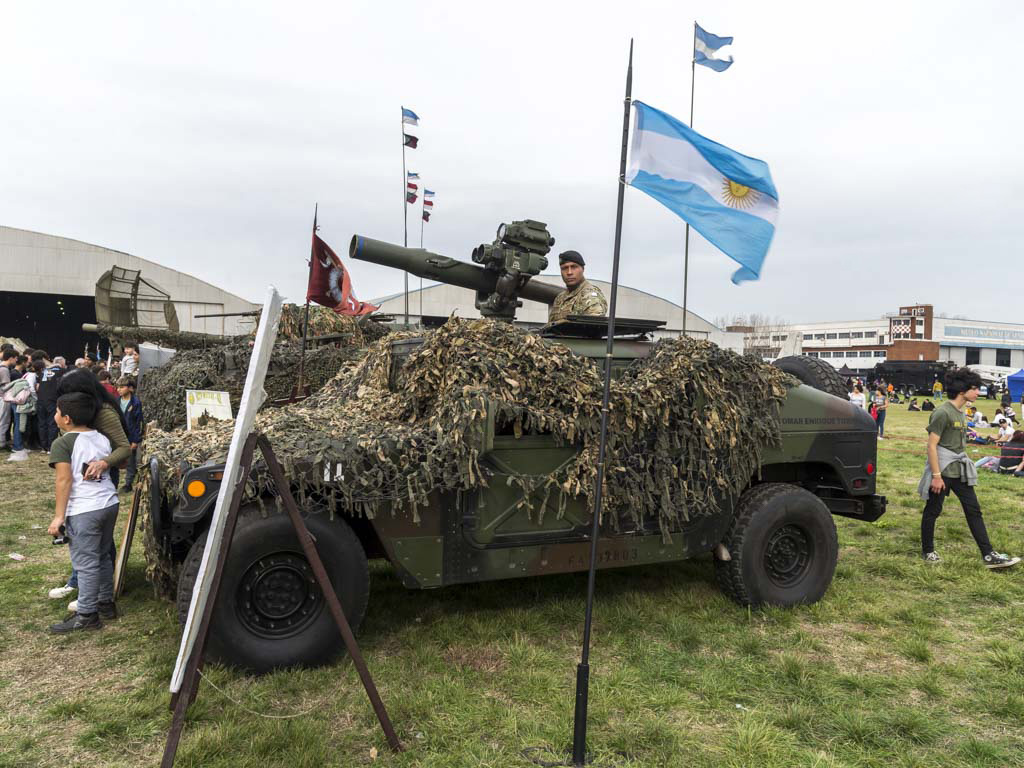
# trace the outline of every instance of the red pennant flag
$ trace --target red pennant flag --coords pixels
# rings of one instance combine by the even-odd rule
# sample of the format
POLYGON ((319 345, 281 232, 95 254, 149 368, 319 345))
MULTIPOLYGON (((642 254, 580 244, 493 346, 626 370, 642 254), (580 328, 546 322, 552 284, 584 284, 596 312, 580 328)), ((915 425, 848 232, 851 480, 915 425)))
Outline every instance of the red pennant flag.
POLYGON ((423 210, 422 215, 423 221, 428 222, 429 222, 430 218, 430 215, 431 211, 429 210, 423 210))
POLYGON ((416 184, 409 182, 407 182, 407 188, 410 190, 414 191, 418 190, 418 186, 416 184))
POLYGON ((404 140, 404 145, 414 149, 417 148, 418 139, 419 138, 408 134, 403 134, 404 140))
POLYGON ((418 196, 413 192, 409 191, 407 192, 406 203, 412 204, 416 202, 418 196))
POLYGON ((349 274, 338 257, 327 244, 314 234, 312 252, 312 264, 307 291, 307 299, 332 309, 339 314, 351 316, 365 315, 377 310, 377 306, 357 300, 352 288, 349 274))

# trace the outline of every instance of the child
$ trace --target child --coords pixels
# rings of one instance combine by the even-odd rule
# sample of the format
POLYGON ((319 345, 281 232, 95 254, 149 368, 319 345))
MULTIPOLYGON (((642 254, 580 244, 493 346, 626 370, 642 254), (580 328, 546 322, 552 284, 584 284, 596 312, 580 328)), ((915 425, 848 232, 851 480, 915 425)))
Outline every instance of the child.
POLYGON ((118 510, 118 494, 107 471, 96 481, 84 480, 83 470, 91 462, 110 453, 110 444, 107 438, 87 425, 96 418, 96 400, 83 393, 70 393, 58 397, 54 421, 63 433, 51 446, 50 463, 55 470, 56 514, 48 529, 49 534, 56 536, 63 525, 69 538, 72 564, 78 574, 79 590, 76 611, 63 621, 49 627, 50 633, 63 634, 81 630, 102 628, 101 618, 112 619, 118 617, 113 597, 113 564, 106 555, 113 543, 113 532, 118 510))
POLYGON ((134 394, 135 382, 131 377, 125 376, 117 381, 117 390, 120 396, 120 406, 123 414, 128 438, 132 452, 127 464, 124 488, 126 492, 132 492, 132 485, 137 469, 137 452, 143 436, 144 419, 140 399, 134 394))
POLYGON ((934 548, 934 529, 945 499, 951 490, 955 493, 962 505, 970 531, 981 552, 984 565, 989 569, 1005 568, 1017 564, 1021 558, 1000 554, 991 547, 974 487, 977 483, 977 470, 966 454, 966 421, 963 409, 966 403, 976 401, 981 381, 979 374, 962 367, 946 374, 945 389, 948 399, 936 408, 929 419, 926 467, 918 487, 919 495, 927 502, 923 511, 921 526, 922 556, 926 563, 938 563, 940 559, 934 548))

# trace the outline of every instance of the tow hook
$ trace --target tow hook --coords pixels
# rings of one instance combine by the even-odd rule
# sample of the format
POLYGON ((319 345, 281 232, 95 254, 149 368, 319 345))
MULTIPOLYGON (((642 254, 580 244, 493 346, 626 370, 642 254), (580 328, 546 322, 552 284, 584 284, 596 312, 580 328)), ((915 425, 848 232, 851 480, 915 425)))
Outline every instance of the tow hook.
POLYGON ((728 549, 723 543, 719 542, 715 547, 713 551, 715 557, 719 560, 725 562, 731 561, 731 555, 728 549))

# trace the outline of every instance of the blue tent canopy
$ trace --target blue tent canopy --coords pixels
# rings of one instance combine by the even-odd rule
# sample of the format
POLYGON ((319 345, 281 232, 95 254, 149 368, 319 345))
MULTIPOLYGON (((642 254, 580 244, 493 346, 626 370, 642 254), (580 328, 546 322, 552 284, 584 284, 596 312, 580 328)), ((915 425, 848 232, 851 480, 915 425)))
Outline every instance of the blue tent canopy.
POLYGON ((1019 401, 1022 393, 1024 393, 1024 368, 1007 377, 1007 384, 1011 398, 1015 401, 1019 401))

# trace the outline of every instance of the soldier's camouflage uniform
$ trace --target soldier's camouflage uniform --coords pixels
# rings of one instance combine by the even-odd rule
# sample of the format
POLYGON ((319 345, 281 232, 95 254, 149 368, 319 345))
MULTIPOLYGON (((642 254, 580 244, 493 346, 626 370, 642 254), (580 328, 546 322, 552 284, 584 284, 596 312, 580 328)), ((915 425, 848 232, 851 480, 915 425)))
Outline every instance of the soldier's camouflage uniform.
POLYGON ((564 319, 570 315, 589 315, 602 316, 607 313, 607 303, 601 290, 584 279, 574 290, 565 290, 556 297, 549 310, 548 323, 564 319))

